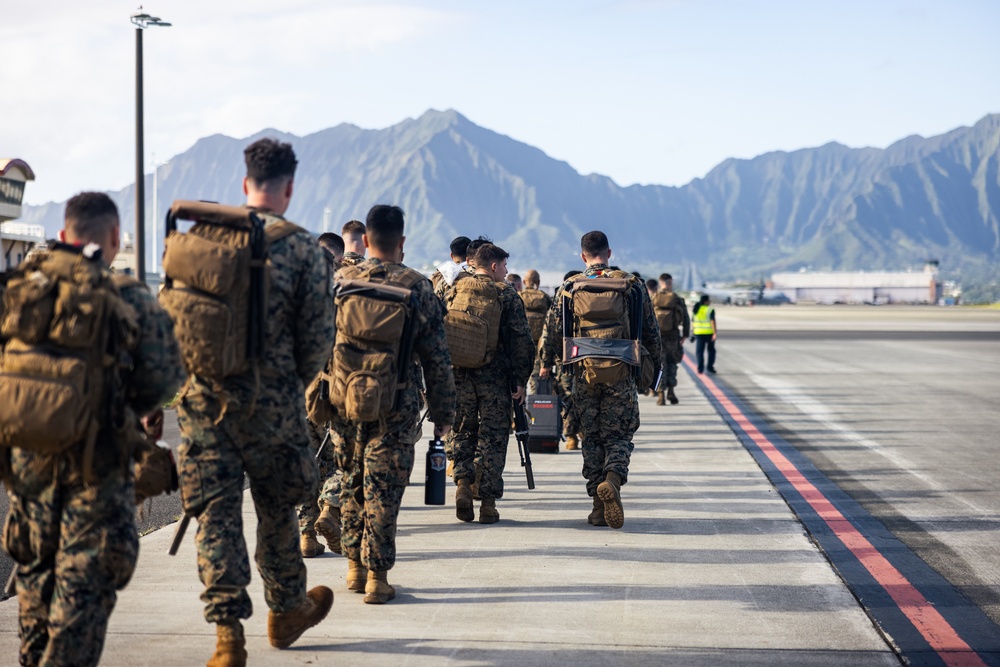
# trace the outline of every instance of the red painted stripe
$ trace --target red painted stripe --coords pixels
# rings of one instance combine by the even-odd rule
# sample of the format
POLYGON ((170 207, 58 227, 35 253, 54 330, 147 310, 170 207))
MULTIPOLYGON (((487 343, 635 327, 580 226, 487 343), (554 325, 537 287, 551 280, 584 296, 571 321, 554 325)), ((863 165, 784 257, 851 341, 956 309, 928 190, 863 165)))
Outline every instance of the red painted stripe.
MULTIPOLYGON (((700 379, 723 408, 755 443, 788 481, 802 496, 830 528, 837 537, 854 555, 886 591, 911 623, 946 664, 955 667, 986 667, 981 658, 959 635, 955 630, 908 579, 885 558, 799 470, 753 424, 729 399, 709 376, 701 376, 700 379)), ((683 362, 693 371, 696 367, 686 355, 683 362)))

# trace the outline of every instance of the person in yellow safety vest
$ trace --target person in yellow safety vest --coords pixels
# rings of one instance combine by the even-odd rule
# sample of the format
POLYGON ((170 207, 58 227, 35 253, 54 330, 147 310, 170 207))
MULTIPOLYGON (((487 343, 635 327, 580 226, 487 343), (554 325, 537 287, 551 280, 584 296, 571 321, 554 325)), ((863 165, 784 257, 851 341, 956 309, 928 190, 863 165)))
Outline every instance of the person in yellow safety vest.
POLYGON ((705 359, 705 350, 708 349, 707 369, 708 373, 717 373, 714 366, 716 355, 715 342, 717 335, 715 309, 710 304, 710 299, 707 294, 702 296, 693 309, 692 328, 692 339, 696 341, 696 355, 698 366, 697 370, 700 375, 706 370, 705 359))

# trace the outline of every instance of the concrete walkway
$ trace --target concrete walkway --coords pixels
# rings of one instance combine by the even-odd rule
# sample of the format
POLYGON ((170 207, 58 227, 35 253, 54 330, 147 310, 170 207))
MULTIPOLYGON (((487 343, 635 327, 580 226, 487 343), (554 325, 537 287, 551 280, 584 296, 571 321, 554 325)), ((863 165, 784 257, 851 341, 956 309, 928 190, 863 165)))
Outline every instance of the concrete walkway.
MULTIPOLYGON (((755 665, 899 665, 897 659, 747 452, 685 374, 679 388, 680 406, 655 407, 652 398, 642 398, 642 426, 637 435, 629 482, 622 491, 627 518, 623 530, 590 527, 585 520, 592 504, 584 491, 579 452, 534 456, 536 489, 528 492, 512 438, 499 524, 491 526, 458 522, 452 505, 433 509, 422 505, 423 458, 427 440, 418 445, 418 462, 400 514, 397 565, 389 574, 398 598, 385 606, 366 605, 345 587, 346 559, 330 554, 308 561, 310 585, 327 584, 337 595, 330 617, 287 651, 270 648, 266 636, 267 610, 257 572, 250 587, 256 614, 246 622, 250 665, 606 665, 610 664, 755 665)), ((203 621, 191 530, 177 558, 166 556, 173 526, 144 536, 137 572, 113 614, 102 665, 204 665, 214 648, 214 628, 203 621)), ((17 602, 0 602, 0 664, 14 664, 17 653, 17 602)), ((254 511, 248 493, 244 505, 246 538, 252 554, 255 541, 254 511)))

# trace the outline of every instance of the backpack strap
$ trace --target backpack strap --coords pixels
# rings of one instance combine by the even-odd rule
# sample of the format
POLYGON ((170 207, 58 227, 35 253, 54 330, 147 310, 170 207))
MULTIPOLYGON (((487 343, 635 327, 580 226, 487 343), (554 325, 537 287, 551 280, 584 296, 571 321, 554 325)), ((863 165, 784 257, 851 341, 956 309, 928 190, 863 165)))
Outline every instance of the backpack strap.
POLYGON ((306 232, 306 230, 300 226, 284 219, 276 218, 273 222, 265 226, 265 238, 268 245, 272 244, 299 231, 306 232))

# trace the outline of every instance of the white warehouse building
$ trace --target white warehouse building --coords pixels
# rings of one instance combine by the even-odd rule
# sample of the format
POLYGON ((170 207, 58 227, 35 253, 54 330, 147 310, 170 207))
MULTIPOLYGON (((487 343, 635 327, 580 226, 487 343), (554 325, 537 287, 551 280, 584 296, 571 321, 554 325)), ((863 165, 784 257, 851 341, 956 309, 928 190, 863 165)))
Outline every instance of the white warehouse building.
POLYGON ((938 263, 932 260, 927 263, 923 271, 899 272, 813 272, 778 273, 772 275, 773 290, 782 292, 794 301, 807 301, 819 303, 863 303, 886 304, 900 303, 919 304, 936 304, 942 294, 942 286, 938 276, 938 263))

